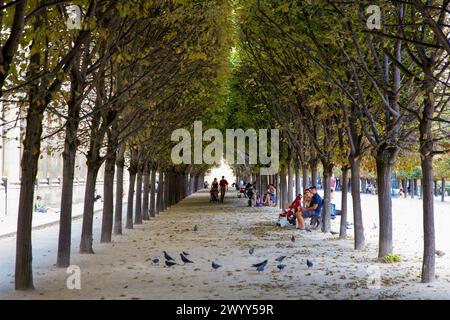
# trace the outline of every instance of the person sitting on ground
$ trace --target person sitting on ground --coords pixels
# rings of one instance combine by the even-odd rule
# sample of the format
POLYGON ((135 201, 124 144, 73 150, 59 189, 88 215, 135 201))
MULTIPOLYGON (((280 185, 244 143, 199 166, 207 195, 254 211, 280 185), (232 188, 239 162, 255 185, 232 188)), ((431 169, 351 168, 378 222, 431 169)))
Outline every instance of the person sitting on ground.
POLYGON ((273 184, 269 184, 267 191, 268 194, 271 202, 274 203, 276 203, 276 189, 274 185, 273 184))
POLYGON ((270 201, 269 194, 266 192, 263 197, 262 202, 264 206, 270 206, 270 201))
POLYGON ((42 197, 38 195, 36 198, 36 201, 34 207, 34 211, 36 212, 45 213, 50 212, 57 213, 60 211, 51 208, 44 205, 42 197))
POLYGON ((262 199, 260 195, 258 193, 256 196, 256 203, 255 203, 257 207, 262 207, 263 205, 262 199))

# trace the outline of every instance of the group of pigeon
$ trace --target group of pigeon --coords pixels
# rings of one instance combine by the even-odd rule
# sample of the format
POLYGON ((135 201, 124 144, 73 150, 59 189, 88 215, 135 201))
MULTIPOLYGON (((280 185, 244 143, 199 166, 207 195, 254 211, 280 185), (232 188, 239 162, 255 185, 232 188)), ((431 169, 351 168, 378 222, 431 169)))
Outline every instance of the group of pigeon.
MULTIPOLYGON (((175 259, 170 256, 166 251, 163 251, 165 259, 165 262, 166 266, 171 267, 177 264, 175 261, 175 259)), ((185 257, 189 255, 189 253, 182 251, 180 254, 181 259, 184 264, 191 263, 195 263, 192 261, 185 257)), ((159 264, 160 261, 159 258, 155 258, 154 260, 153 258, 153 263, 158 264, 159 264)))
MULTIPOLYGON (((164 256, 165 260, 165 264, 167 267, 171 267, 178 264, 177 263, 174 258, 173 258, 165 251, 163 251, 164 256)), ((263 272, 268 263, 267 259, 263 261, 252 265, 258 272, 263 272)), ((194 261, 188 259, 189 253, 183 251, 180 253, 181 261, 185 264, 194 263, 194 261)), ((282 264, 282 262, 287 256, 280 256, 274 260, 278 262, 277 267, 281 272, 286 266, 286 264, 282 264)), ((215 271, 222 266, 212 261, 211 266, 215 271)), ((313 267, 313 262, 308 259, 307 258, 306 263, 308 268, 313 267)), ((154 264, 159 264, 160 260, 159 258, 155 258, 152 260, 154 264)), ((253 255, 255 249, 250 247, 249 251, 249 255, 253 255)), ((198 231, 197 225, 195 225, 192 231, 198 231)), ((295 238, 293 234, 290 241, 295 242, 295 238)))
MULTIPOLYGON (((177 263, 174 258, 173 258, 165 251, 163 251, 164 256, 165 260, 165 264, 167 267, 171 267, 178 264, 177 263)), ((252 265, 258 272, 263 272, 268 263, 267 259, 263 261, 252 265)), ((195 262, 186 257, 190 254, 184 251, 183 251, 180 253, 181 261, 185 264, 193 263, 195 262)), ((277 267, 281 272, 286 266, 286 264, 282 264, 282 262, 287 256, 280 256, 274 260, 278 262, 277 267)), ((215 271, 222 266, 212 261, 211 266, 215 271)), ((308 268, 313 267, 313 262, 308 259, 307 258, 306 263, 308 268)), ((155 258, 152 260, 154 264, 159 264, 160 260, 159 258, 155 258)), ((249 249, 249 255, 253 255, 255 248, 249 249)))
MULTIPOLYGON (((173 258, 165 251, 163 251, 164 256, 165 260, 165 264, 167 267, 171 267, 175 265, 177 265, 177 263, 174 258, 173 258)), ((193 263, 195 262, 191 260, 186 257, 190 254, 182 250, 182 253, 180 253, 181 261, 185 264, 193 263)), ((212 268, 216 270, 217 269, 221 267, 222 266, 218 264, 213 261, 212 264, 212 268)), ((155 264, 159 264, 160 263, 160 259, 159 258, 155 258, 151 261, 155 264)))
MULTIPOLYGON (((263 272, 268 263, 268 261, 267 259, 263 261, 252 265, 252 267, 256 268, 256 271, 261 272, 263 272)), ((282 261, 287 257, 285 256, 280 256, 274 260, 278 262, 277 267, 280 271, 284 269, 286 266, 286 264, 282 264, 282 261)), ((307 258, 306 263, 308 267, 309 268, 313 267, 313 262, 308 259, 307 258)), ((249 249, 249 254, 251 255, 253 254, 255 249, 254 248, 250 248, 252 249, 249 249)))

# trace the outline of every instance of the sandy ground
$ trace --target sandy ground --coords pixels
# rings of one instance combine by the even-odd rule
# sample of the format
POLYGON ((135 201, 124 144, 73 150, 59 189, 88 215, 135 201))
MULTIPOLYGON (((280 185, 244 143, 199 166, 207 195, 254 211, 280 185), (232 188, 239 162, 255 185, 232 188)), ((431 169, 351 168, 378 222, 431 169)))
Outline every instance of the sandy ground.
MULTIPOLYGON (((0 299, 340 299, 450 299, 450 235, 447 230, 450 223, 450 203, 436 203, 437 248, 447 253, 443 258, 437 258, 437 280, 431 284, 420 284, 422 240, 421 200, 394 199, 394 222, 395 252, 403 258, 400 263, 390 264, 377 262, 377 196, 363 195, 364 221, 366 229, 367 248, 362 251, 353 251, 352 228, 348 240, 338 240, 336 236, 315 231, 301 235, 290 228, 276 228, 275 223, 278 210, 274 208, 247 208, 245 200, 236 198, 234 192, 228 192, 225 204, 212 204, 208 202, 209 195, 204 192, 193 195, 150 221, 138 226, 119 237, 114 237, 113 243, 96 245, 94 255, 73 254, 72 263, 81 267, 81 290, 68 290, 66 284, 68 275, 65 269, 50 268, 34 274, 36 290, 28 292, 9 292, 0 294, 0 299), (169 268, 162 263, 155 265, 149 259, 158 257, 163 261, 162 249, 167 251, 179 264, 169 268), (250 265, 266 259, 270 260, 264 272, 259 273, 250 265), (288 266, 282 271, 277 270, 275 258, 281 255, 288 257, 282 262, 288 266), (185 250, 194 264, 183 265, 178 254, 185 250), (214 272, 211 267, 211 260, 224 266, 214 272), (307 268, 306 259, 313 260, 313 268, 307 268), (248 251, 252 246, 256 249, 251 256, 248 251), (194 224, 198 226, 198 231, 193 231, 194 224), (295 242, 291 241, 291 235, 295 235, 295 242)), ((338 217, 332 224, 332 230, 338 230, 339 221, 338 217)), ((339 208, 339 194, 336 194, 336 202, 339 208)))

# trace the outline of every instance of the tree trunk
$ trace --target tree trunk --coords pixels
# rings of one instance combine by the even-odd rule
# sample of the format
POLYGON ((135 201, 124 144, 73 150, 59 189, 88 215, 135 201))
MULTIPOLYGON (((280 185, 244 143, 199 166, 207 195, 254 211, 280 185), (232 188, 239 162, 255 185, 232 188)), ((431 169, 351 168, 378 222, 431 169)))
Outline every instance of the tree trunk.
POLYGON ((262 185, 261 186, 262 191, 261 195, 264 195, 266 192, 268 188, 268 177, 269 176, 265 175, 260 176, 262 177, 261 182, 262 185))
POLYGON ((143 176, 143 172, 142 170, 138 170, 136 182, 136 200, 135 198, 136 204, 135 215, 135 219, 134 223, 137 224, 141 224, 143 223, 142 214, 142 188, 143 176))
POLYGON ((437 197, 438 195, 438 184, 437 180, 435 180, 433 181, 434 189, 434 196, 437 197))
POLYGON ((295 195, 297 195, 302 194, 301 185, 300 169, 300 165, 298 164, 296 164, 295 171, 295 195))
POLYGON ((160 191, 162 183, 161 184, 162 175, 161 171, 158 171, 158 180, 157 189, 155 189, 155 196, 156 200, 155 205, 155 215, 160 213, 161 209, 161 200, 160 191))
POLYGON ((156 183, 156 170, 154 169, 151 170, 150 181, 150 207, 149 211, 150 217, 155 217, 156 211, 155 203, 156 195, 155 185, 156 183))
POLYGON ((284 164, 281 165, 280 180, 280 185, 281 197, 280 208, 283 209, 288 202, 287 185, 286 165, 284 164))
POLYGON ((288 203, 292 202, 294 199, 293 193, 294 185, 293 168, 292 161, 290 161, 288 165, 288 180, 287 193, 288 203))
POLYGON ((302 168, 302 183, 303 193, 308 187, 308 167, 307 165, 303 165, 302 168))
POLYGON ((445 200, 445 178, 442 178, 441 181, 441 201, 444 202, 445 200))
POLYGON ((17 224, 16 253, 15 276, 15 290, 21 290, 34 289, 32 269, 32 225, 34 194, 34 189, 40 153, 40 140, 42 133, 42 117, 43 109, 35 106, 30 101, 30 106, 28 110, 26 131, 23 143, 23 153, 21 163, 21 183, 17 224))
POLYGON ((195 191, 195 175, 192 173, 190 173, 190 194, 193 194, 195 191))
POLYGON ((148 220, 150 219, 149 212, 149 207, 150 187, 150 171, 147 164, 145 167, 143 174, 143 201, 142 208, 143 216, 143 220, 148 220))
POLYGON ((415 186, 414 179, 410 179, 410 193, 411 199, 414 199, 415 193, 415 186))
POLYGON ((259 196, 261 196, 263 191, 262 190, 262 178, 260 173, 257 173, 257 189, 259 196))
POLYGON ((196 175, 194 177, 194 183, 193 181, 194 187, 194 193, 198 191, 198 187, 199 183, 198 180, 199 182, 199 177, 200 176, 196 175))
POLYGON ((116 190, 115 211, 114 234, 117 235, 122 235, 122 221, 123 201, 123 197, 124 191, 123 193, 124 165, 124 158, 125 146, 121 145, 118 150, 116 162, 116 190))
POLYGON ((169 207, 173 206, 176 202, 177 201, 178 185, 175 184, 174 181, 176 178, 177 174, 171 173, 169 177, 169 183, 168 185, 169 189, 167 190, 168 194, 169 205, 167 206, 169 207))
POLYGON ((101 238, 100 243, 107 243, 111 242, 113 225, 114 215, 113 209, 114 207, 114 179, 115 169, 116 155, 114 151, 110 150, 112 152, 108 158, 106 159, 104 173, 103 210, 102 221, 101 238))
POLYGON ((322 163, 323 167, 323 181, 324 195, 322 211, 322 233, 329 233, 331 230, 331 204, 330 206, 331 198, 331 180, 333 168, 333 164, 326 162, 322 163))
POLYGON ((163 207, 164 211, 171 206, 170 205, 170 194, 168 191, 170 190, 171 178, 171 174, 170 172, 166 172, 164 178, 164 185, 162 198, 163 200, 163 207))
POLYGON ((169 195, 170 195, 169 191, 171 187, 170 185, 171 183, 171 172, 166 172, 164 176, 164 185, 162 198, 163 202, 163 211, 166 211, 168 207, 169 209, 170 203, 170 199, 169 195))
MULTIPOLYGON (((75 162, 77 146, 77 138, 76 134, 78 125, 74 120, 79 117, 71 116, 68 120, 66 126, 66 134, 63 155, 63 175, 61 197, 59 232, 57 263, 57 267, 66 268, 70 265, 71 241, 72 209, 73 197, 73 186, 75 167, 75 162)), ((71 109, 69 106, 69 113, 72 114, 71 109)))
POLYGON ((70 96, 67 105, 67 118, 65 132, 65 139, 63 155, 63 177, 61 195, 58 248, 57 261, 57 267, 67 268, 70 264, 71 242, 72 211, 73 199, 73 188, 76 154, 79 143, 77 133, 80 121, 80 116, 81 106, 83 99, 88 61, 87 55, 89 51, 88 47, 85 42, 83 51, 78 51, 75 56, 74 62, 69 73, 70 77, 70 96))
POLYGON ((160 213, 164 211, 163 205, 164 183, 164 173, 161 171, 159 171, 159 180, 157 198, 158 204, 157 209, 158 207, 157 213, 160 213))
POLYGON ((360 186, 360 160, 354 157, 350 157, 351 175, 351 186, 352 202, 353 210, 354 232, 354 244, 355 250, 360 250, 364 249, 365 243, 364 228, 363 224, 361 203, 360 186))
POLYGON ((384 159, 387 156, 381 154, 376 157, 378 192, 379 218, 379 248, 378 257, 382 258, 393 253, 392 215, 391 182, 393 165, 389 161, 384 159))
POLYGON ((317 170, 318 165, 318 161, 316 160, 310 162, 311 174, 311 186, 316 186, 317 188, 318 172, 318 168, 317 170))
POLYGON ((405 199, 407 196, 407 179, 403 179, 402 181, 402 185, 405 199))
POLYGON ((129 184, 127 209, 126 229, 133 229, 133 215, 134 197, 136 178, 136 173, 132 173, 130 170, 129 177, 129 184))
POLYGON ((80 253, 94 254, 92 245, 93 243, 93 226, 94 204, 95 193, 96 185, 96 181, 100 164, 93 162, 88 162, 88 169, 85 189, 84 204, 83 216, 82 231, 80 245, 80 253))
POLYGON ((341 201, 341 210, 340 231, 340 239, 346 239, 347 237, 347 209, 348 187, 348 176, 349 168, 344 166, 343 168, 342 166, 342 177, 341 182, 342 180, 341 201))
POLYGON ((422 270, 422 282, 427 283, 433 281, 435 277, 435 237, 434 214, 433 178, 433 172, 432 155, 427 155, 422 158, 421 168, 422 166, 423 182, 423 219, 424 241, 424 248, 422 270))
POLYGON ((138 151, 134 148, 132 148, 131 153, 129 170, 129 180, 130 178, 129 185, 128 196, 127 211, 126 228, 129 229, 133 229, 133 211, 134 197, 136 178, 138 167, 138 151))
POLYGON ((425 73, 427 79, 424 84, 426 93, 424 101, 423 114, 421 118, 419 127, 420 135, 420 147, 422 176, 423 178, 421 186, 422 191, 423 217, 424 245, 422 272, 422 283, 428 283, 434 281, 435 277, 435 235, 434 212, 433 179, 434 175, 433 168, 433 155, 434 147, 432 125, 432 121, 435 112, 434 89, 435 83, 431 70, 427 69, 425 73))
POLYGON ((280 173, 279 175, 278 173, 274 175, 274 185, 276 189, 277 193, 276 199, 277 203, 277 205, 281 208, 282 197, 282 193, 280 181, 280 173))

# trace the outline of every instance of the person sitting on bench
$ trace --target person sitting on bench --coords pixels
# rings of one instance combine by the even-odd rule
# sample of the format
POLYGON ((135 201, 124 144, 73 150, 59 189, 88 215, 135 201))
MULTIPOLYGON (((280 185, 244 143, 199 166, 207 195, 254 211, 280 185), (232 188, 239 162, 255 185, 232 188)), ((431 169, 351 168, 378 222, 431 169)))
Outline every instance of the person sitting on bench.
POLYGON ((320 196, 317 192, 317 190, 315 186, 309 188, 309 191, 312 195, 312 197, 308 207, 299 208, 298 212, 297 213, 297 219, 301 225, 301 221, 305 218, 313 218, 317 219, 321 215, 321 211, 323 202, 321 197, 320 196))

